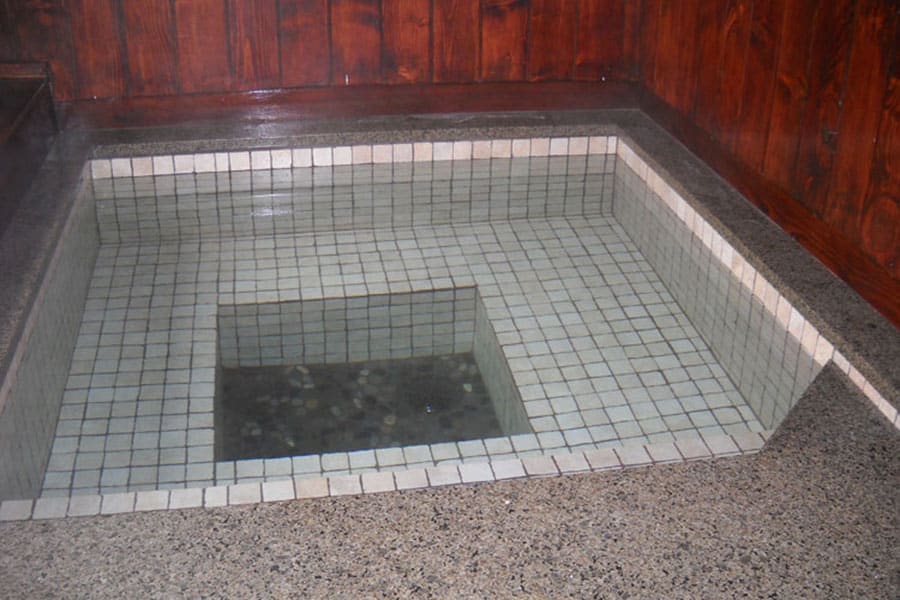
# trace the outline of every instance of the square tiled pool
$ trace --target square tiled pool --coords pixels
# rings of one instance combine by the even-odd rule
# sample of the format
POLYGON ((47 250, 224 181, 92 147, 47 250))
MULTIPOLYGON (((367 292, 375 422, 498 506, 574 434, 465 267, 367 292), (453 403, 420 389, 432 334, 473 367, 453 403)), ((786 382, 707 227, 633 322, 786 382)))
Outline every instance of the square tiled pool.
MULTIPOLYGON (((765 429, 689 319, 611 212, 615 179, 614 140, 604 138, 605 152, 572 154, 458 159, 435 160, 435 143, 431 161, 309 166, 253 171, 99 179, 94 182, 101 243, 43 494, 117 493, 143 490, 252 483, 280 476, 342 476, 370 469, 415 468, 573 452, 607 446, 640 445, 755 433, 765 429), (250 458, 223 451, 223 430, 263 438, 259 423, 228 424, 216 411, 216 389, 223 387, 222 367, 288 366, 429 355, 472 351, 496 405, 501 431, 485 437, 404 444, 391 438, 364 448, 270 453, 250 458)), ((303 448, 296 431, 276 434, 303 448)))
POLYGON ((28 511, 47 516, 228 503, 417 487, 696 459, 757 451, 826 361, 848 361, 625 140, 608 135, 323 146, 93 160, 91 194, 81 199, 57 260, 61 270, 84 253, 97 252, 39 499, 28 511), (374 392, 395 360, 409 361, 391 385, 419 414, 400 426, 401 407, 384 408, 374 392), (322 425, 331 435, 306 432, 302 423, 364 414, 368 408, 376 420, 358 429, 338 420, 322 425), (435 439, 414 436, 442 411, 453 412, 452 435, 435 439), (263 391, 229 377, 233 369, 250 369, 263 391), (481 425, 459 434, 471 412, 481 425), (462 395, 445 402, 442 388, 453 388, 462 395), (252 404, 265 405, 265 418, 252 416, 252 404), (453 366, 447 375, 433 370, 440 361, 453 366), (250 447, 233 450, 229 436, 250 447))
POLYGON ((219 306, 217 387, 215 408, 216 460, 270 458, 474 440, 532 432, 522 402, 475 287, 265 304, 219 306))

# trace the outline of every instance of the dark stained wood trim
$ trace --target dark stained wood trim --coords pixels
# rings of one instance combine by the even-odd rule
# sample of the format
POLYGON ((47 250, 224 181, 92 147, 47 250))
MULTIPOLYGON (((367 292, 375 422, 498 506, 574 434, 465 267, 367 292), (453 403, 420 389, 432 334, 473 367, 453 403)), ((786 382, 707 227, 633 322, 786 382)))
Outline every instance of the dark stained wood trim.
POLYGON ((77 101, 59 105, 63 121, 66 129, 164 126, 229 118, 231 123, 255 123, 294 119, 331 118, 409 114, 503 111, 571 110, 615 108, 634 108, 637 104, 633 85, 623 82, 544 82, 539 84, 523 82, 401 85, 369 85, 295 89, 260 92, 131 98, 113 100, 77 101))

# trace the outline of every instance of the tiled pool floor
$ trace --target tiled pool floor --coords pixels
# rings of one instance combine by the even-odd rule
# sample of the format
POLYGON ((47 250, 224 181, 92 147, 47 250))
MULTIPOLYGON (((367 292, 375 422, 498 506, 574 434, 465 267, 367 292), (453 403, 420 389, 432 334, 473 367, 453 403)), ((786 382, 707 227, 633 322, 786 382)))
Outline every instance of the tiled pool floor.
POLYGON ((617 222, 604 215, 303 234, 241 239, 221 238, 150 244, 106 244, 100 248, 42 493, 48 496, 223 485, 287 477, 334 475, 578 451, 612 445, 643 444, 763 430, 753 414, 690 322, 617 222), (452 443, 276 459, 215 462, 213 416, 216 362, 216 313, 219 304, 277 302, 474 286, 478 289, 522 397, 534 434, 452 443))

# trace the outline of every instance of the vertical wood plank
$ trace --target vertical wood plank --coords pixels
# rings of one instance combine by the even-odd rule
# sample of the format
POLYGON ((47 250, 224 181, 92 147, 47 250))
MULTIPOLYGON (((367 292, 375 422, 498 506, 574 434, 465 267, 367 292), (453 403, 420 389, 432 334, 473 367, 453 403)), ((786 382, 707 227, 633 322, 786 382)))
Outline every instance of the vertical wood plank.
POLYGON ((791 189, 804 112, 808 99, 808 63, 813 30, 812 26, 819 3, 815 0, 786 0, 777 64, 775 71, 775 83, 765 151, 762 168, 763 175, 784 189, 791 189))
POLYGON ((128 63, 129 96, 167 95, 178 93, 173 9, 169 0, 121 0, 122 14, 125 31, 125 40, 128 63))
POLYGON ((431 0, 382 0, 383 65, 382 70, 384 80, 391 83, 412 83, 431 81, 431 0))
POLYGON ((857 216, 862 248, 880 264, 884 265, 894 277, 900 279, 900 45, 896 37, 893 43, 894 55, 880 117, 880 124, 873 158, 868 192, 862 208, 857 216))
POLYGON ((595 81, 604 78, 623 79, 627 70, 624 65, 625 37, 625 0, 608 0, 601 2, 594 0, 580 0, 577 27, 577 49, 575 59, 574 75, 575 79, 595 81))
POLYGON ((231 56, 234 87, 238 90, 265 89, 277 87, 280 81, 280 73, 276 0, 255 0, 251 2, 240 0, 229 0, 228 9, 231 56))
POLYGON ((834 156, 834 137, 837 131, 845 87, 853 22, 854 0, 831 0, 821 5, 814 26, 810 65, 809 101, 805 111, 800 137, 798 156, 792 190, 795 196, 818 215, 822 216, 827 190, 827 176, 832 167, 834 156))
POLYGON ((175 15, 177 35, 177 48, 178 76, 181 89, 185 93, 225 91, 231 88, 231 82, 226 23, 225 0, 175 0, 175 15))
POLYGON ((70 17, 63 0, 25 0, 11 5, 10 11, 15 10, 14 19, 18 43, 16 60, 48 63, 50 67, 55 95, 60 99, 71 99, 75 92, 74 64, 72 60, 72 37, 70 25, 70 17))
POLYGON ((684 114, 689 114, 693 101, 696 62, 698 55, 693 45, 684 41, 696 39, 696 35, 700 0, 684 0, 677 3, 663 2, 658 23, 657 44, 653 80, 657 95, 684 114))
POLYGON ((377 83, 381 77, 381 21, 379 0, 331 0, 331 9, 333 83, 338 85, 351 84, 351 85, 377 83))
POLYGON ((696 61, 699 66, 695 83, 693 114, 693 119, 699 126, 707 131, 715 131, 718 126, 717 109, 719 81, 721 77, 724 17, 726 4, 722 2, 705 2, 700 5, 698 20, 698 28, 696 50, 697 54, 696 61))
POLYGON ((784 0, 756 1, 751 22, 749 48, 745 69, 740 113, 736 130, 733 149, 738 158, 756 171, 760 171, 765 150, 774 89, 778 49, 784 13, 784 0))
POLYGON ((571 79, 574 69, 577 35, 578 4, 569 0, 531 0, 529 50, 527 67, 528 77, 532 81, 555 80, 564 80, 571 79))
POLYGON ((76 76, 77 98, 99 98, 122 97, 125 92, 125 79, 123 67, 123 56, 119 35, 119 21, 115 0, 69 0, 73 39, 73 46, 76 63, 76 76))
POLYGON ((644 0, 624 0, 623 21, 622 51, 624 71, 623 75, 626 80, 633 81, 639 80, 640 74, 640 53, 642 33, 641 26, 641 16, 644 0))
MULTIPOLYGON (((720 126, 718 136, 724 146, 732 148, 734 136, 737 132, 737 122, 742 100, 742 86, 750 37, 750 28, 752 16, 752 0, 737 0, 729 4, 724 23, 725 33, 722 50, 722 58, 718 92, 721 107, 719 112, 720 126)), ((715 136, 718 132, 712 132, 715 136)))
POLYGON ((697 57, 699 68, 695 96, 694 119, 724 146, 730 146, 736 132, 736 122, 740 111, 743 76, 749 39, 752 4, 749 0, 729 0, 722 2, 700 2, 701 15, 699 24, 701 43, 698 47, 699 53, 697 57))
POLYGON ((16 34, 16 26, 14 14, 10 0, 0 0, 0 60, 10 62, 18 60, 18 42, 16 34))
POLYGON ((480 61, 480 22, 479 0, 433 0, 433 76, 435 82, 465 82, 477 80, 480 61))
POLYGON ((640 79, 647 88, 655 93, 656 91, 653 80, 658 33, 658 26, 661 7, 660 0, 642 0, 640 19, 640 35, 638 69, 640 79))
POLYGON ((823 210, 824 221, 852 240, 859 242, 860 217, 862 210, 869 179, 891 62, 892 43, 896 38, 897 11, 889 6, 884 0, 860 0, 857 6, 846 85, 847 92, 844 96, 839 122, 837 143, 830 183, 823 210))
POLYGON ((483 0, 482 5, 482 30, 481 34, 482 56, 481 79, 489 81, 504 81, 521 80, 525 79, 529 9, 527 0, 483 0))
POLYGON ((328 7, 328 0, 279 0, 279 11, 280 54, 282 69, 282 86, 287 87, 299 87, 309 85, 325 85, 331 80, 331 58, 328 7))

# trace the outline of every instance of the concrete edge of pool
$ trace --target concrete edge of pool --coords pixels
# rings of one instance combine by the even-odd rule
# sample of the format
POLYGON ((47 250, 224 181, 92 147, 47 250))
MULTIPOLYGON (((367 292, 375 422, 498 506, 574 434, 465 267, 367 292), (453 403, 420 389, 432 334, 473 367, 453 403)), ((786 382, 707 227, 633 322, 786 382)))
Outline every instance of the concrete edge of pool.
MULTIPOLYGON (((835 347, 850 360, 840 366, 867 395, 872 381, 881 393, 882 412, 890 412, 896 403, 895 387, 891 377, 896 378, 896 373, 879 367, 890 364, 890 357, 898 344, 896 332, 888 323, 885 336, 878 336, 885 324, 869 307, 801 250, 784 234, 771 225, 764 222, 764 218, 713 175, 706 170, 654 126, 641 116, 616 110, 613 115, 606 114, 606 123, 613 122, 616 126, 611 130, 604 126, 593 125, 589 115, 580 115, 587 122, 546 125, 535 125, 535 119, 526 117, 521 127, 511 127, 506 121, 503 127, 483 130, 477 120, 465 122, 464 127, 429 130, 424 138, 433 140, 478 139, 482 137, 529 135, 574 135, 604 131, 615 131, 625 139, 634 139, 637 152, 652 163, 654 167, 672 187, 684 192, 680 194, 707 220, 721 225, 722 236, 745 254, 757 269, 813 322, 818 330, 830 333, 829 337, 835 340, 835 347), (869 327, 867 345, 860 347, 853 343, 859 334, 857 330, 825 321, 821 317, 822 310, 847 311, 847 299, 836 293, 838 303, 832 306, 828 293, 806 296, 789 285, 782 287, 787 279, 781 271, 801 272, 793 263, 810 263, 813 275, 822 276, 830 291, 841 292, 851 300, 855 299, 861 310, 849 315, 851 320, 861 318, 871 322, 874 316, 874 327, 869 327), (718 194, 712 195, 695 190, 698 185, 711 186, 718 194), (743 235, 748 232, 767 238, 761 242, 743 235), (787 253, 787 257, 778 257, 772 252, 773 247, 787 253), (727 225, 735 219, 741 227, 734 230, 727 225), (764 249, 758 253, 752 250, 758 246, 764 249), (686 175, 679 176, 681 171, 687 171, 686 175), (888 352, 879 353, 886 346, 888 352)), ((416 139, 416 135, 404 130, 393 131, 389 129, 381 132, 357 132, 350 134, 323 134, 295 137, 292 132, 282 132, 289 137, 273 137, 256 146, 278 147, 301 140, 307 145, 366 143, 416 139)), ((155 134, 151 132, 130 132, 132 142, 138 141, 139 152, 174 153, 247 146, 247 139, 226 139, 213 142, 201 141, 155 143, 145 141, 155 134)), ((123 147, 111 146, 102 131, 89 141, 81 140, 81 147, 85 152, 94 145, 99 156, 114 155, 123 147)), ((59 516, 61 498, 54 503, 48 497, 43 507, 33 506, 36 519, 42 515, 59 516)), ((351 477, 346 480, 336 479, 335 488, 364 491, 365 486, 359 479, 355 485, 351 477)), ((11 517, 24 514, 25 502, 3 506, 2 514, 11 517)), ((265 487, 256 493, 238 484, 238 498, 265 498, 265 487)), ((803 270, 804 278, 799 282, 802 286, 816 284, 820 291, 822 283, 803 270)), ((110 511, 117 511, 111 507, 127 505, 129 493, 120 498, 108 500, 110 511)), ((160 507, 161 495, 157 492, 155 497, 148 497, 139 505, 160 507)), ((414 125, 428 127, 428 120, 418 119, 414 125)), ((547 475, 563 469, 558 464, 548 470, 547 475)), ((132 509, 140 510, 134 497, 131 498, 132 509)), ((135 152, 135 145, 126 145, 130 154, 135 152)), ((464 482, 468 477, 458 472, 458 478, 464 482)), ((445 128, 448 119, 437 119, 445 128)), ((749 443, 748 449, 755 450, 755 443, 749 443)), ((896 408, 892 412, 896 424, 896 408)), ((560 120, 566 122, 571 117, 567 116, 560 120)), ((385 482, 372 486, 385 486, 385 482)), ((450 483, 454 477, 448 474, 450 483)), ((51 157, 50 166, 55 166, 51 157)), ((706 451, 715 456, 715 451, 706 451)), ((492 478, 501 478, 494 473, 492 478)), ((734 447, 734 443, 723 446, 734 447)), ((213 496, 221 492, 211 492, 213 496)))

